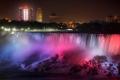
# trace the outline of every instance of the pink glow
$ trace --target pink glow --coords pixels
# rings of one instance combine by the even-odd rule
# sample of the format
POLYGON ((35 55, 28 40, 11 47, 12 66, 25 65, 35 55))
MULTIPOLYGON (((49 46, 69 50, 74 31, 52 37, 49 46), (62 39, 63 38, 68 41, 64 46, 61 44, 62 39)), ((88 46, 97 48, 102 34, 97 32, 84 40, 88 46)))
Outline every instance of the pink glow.
POLYGON ((28 21, 29 19, 29 10, 30 9, 27 8, 23 9, 23 19, 24 21, 28 21))
POLYGON ((106 36, 101 36, 99 40, 100 40, 99 43, 101 47, 101 49, 102 47, 104 51, 105 50, 108 55, 116 55, 120 54, 120 35, 114 34, 116 35, 109 35, 105 37, 106 36))

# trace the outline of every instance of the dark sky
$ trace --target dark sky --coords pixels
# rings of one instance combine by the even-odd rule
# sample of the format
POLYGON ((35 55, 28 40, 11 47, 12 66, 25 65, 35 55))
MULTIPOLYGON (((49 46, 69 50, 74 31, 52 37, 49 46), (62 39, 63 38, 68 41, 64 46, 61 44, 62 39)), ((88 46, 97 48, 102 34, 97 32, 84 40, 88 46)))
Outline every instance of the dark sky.
POLYGON ((104 19, 106 16, 111 15, 120 15, 120 0, 0 0, 0 17, 6 17, 15 18, 15 17, 17 13, 17 11, 20 5, 24 4, 28 4, 32 6, 34 8, 41 7, 43 10, 45 19, 47 20, 48 15, 52 14, 50 13, 55 13, 63 20, 77 20, 84 21, 98 19, 104 19))

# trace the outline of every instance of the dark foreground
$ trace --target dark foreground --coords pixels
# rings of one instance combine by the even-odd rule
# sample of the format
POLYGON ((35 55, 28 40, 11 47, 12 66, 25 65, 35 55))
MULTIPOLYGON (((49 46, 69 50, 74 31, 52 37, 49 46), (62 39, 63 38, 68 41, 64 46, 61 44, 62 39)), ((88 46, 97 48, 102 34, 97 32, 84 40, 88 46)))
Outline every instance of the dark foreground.
POLYGON ((71 74, 57 73, 46 73, 34 72, 30 72, 20 71, 18 72, 14 71, 12 72, 0 72, 0 80, 120 80, 120 77, 112 77, 98 76, 97 75, 95 76, 86 75, 88 76, 82 76, 75 74, 71 74))
POLYGON ((31 59, 27 61, 26 62, 19 65, 18 66, 12 65, 11 66, 7 63, 5 64, 9 66, 7 66, 6 67, 1 64, 0 73, 0 80, 120 80, 120 63, 117 63, 107 60, 107 57, 105 56, 98 56, 89 61, 83 62, 82 61, 80 65, 76 64, 68 63, 70 62, 65 59, 61 60, 60 61, 57 55, 53 57, 44 61, 40 62, 39 61, 28 64, 28 61, 29 63, 31 59))

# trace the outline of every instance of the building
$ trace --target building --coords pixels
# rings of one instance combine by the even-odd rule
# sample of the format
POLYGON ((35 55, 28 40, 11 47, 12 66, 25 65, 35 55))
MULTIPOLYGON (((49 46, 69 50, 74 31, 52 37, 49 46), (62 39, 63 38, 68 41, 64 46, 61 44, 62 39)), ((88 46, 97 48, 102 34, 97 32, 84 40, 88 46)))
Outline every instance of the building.
POLYGON ((52 13, 49 17, 49 22, 54 22, 52 23, 57 22, 55 23, 59 22, 59 17, 55 14, 57 13, 52 13))
POLYGON ((29 21, 33 20, 33 8, 31 8, 27 6, 22 6, 24 7, 20 7, 19 10, 19 20, 25 21, 29 21))
POLYGON ((73 29, 76 28, 76 22, 74 21, 70 21, 66 23, 68 27, 69 28, 73 29))
POLYGON ((120 16, 119 16, 113 15, 115 16, 107 16, 106 18, 106 22, 116 22, 120 23, 120 16))
POLYGON ((43 16, 42 9, 40 8, 38 8, 36 12, 36 21, 39 22, 43 22, 43 16))

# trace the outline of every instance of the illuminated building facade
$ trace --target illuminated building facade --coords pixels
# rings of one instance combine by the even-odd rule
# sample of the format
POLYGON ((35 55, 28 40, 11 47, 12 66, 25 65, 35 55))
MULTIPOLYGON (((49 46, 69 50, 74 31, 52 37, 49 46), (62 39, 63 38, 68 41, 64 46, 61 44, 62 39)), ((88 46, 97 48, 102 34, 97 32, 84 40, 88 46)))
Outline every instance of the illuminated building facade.
POLYGON ((43 22, 43 18, 42 9, 40 8, 38 8, 36 14, 36 21, 39 22, 43 22))
POLYGON ((20 7, 19 10, 19 20, 26 21, 31 21, 33 18, 33 9, 28 7, 20 7))
POLYGON ((73 29, 75 29, 77 25, 75 21, 69 21, 64 23, 66 24, 68 28, 73 29))

